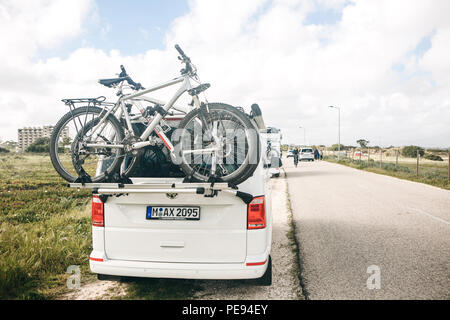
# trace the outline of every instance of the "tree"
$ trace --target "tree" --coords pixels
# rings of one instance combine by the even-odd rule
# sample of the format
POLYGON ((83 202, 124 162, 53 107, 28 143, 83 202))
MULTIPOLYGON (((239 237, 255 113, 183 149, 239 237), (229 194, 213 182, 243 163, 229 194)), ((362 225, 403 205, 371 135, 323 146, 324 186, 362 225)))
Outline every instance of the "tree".
POLYGON ((419 151, 420 156, 423 156, 424 154, 424 149, 418 146, 416 146, 410 145, 412 146, 408 146, 404 147, 401 151, 401 154, 406 157, 410 157, 412 158, 417 157, 417 152, 419 151))
POLYGON ((8 149, 1 147, 0 148, 0 153, 9 153, 10 151, 8 149))
POLYGON ((49 148, 50 142, 50 138, 45 137, 43 138, 39 138, 32 144, 28 147, 27 147, 25 151, 27 152, 44 153, 48 153, 50 149, 49 148))
POLYGON ((364 139, 360 139, 356 141, 360 146, 362 148, 367 148, 367 145, 371 142, 369 141, 364 139))
POLYGON ((339 146, 338 144, 334 144, 328 149, 331 151, 338 151, 339 149, 342 151, 346 149, 346 147, 342 144, 340 144, 340 149, 339 146))

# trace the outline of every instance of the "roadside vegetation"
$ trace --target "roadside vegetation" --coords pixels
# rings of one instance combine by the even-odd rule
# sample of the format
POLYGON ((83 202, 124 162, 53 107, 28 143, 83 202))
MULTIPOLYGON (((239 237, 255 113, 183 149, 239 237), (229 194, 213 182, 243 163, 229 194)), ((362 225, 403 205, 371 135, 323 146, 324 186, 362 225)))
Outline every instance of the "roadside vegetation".
POLYGON ((87 276, 88 266, 87 256, 91 247, 90 214, 87 205, 90 199, 88 192, 72 190, 66 187, 66 183, 57 175, 52 166, 47 155, 22 155, 11 153, 0 155, 0 299, 40 299, 51 298, 65 290, 65 280, 69 275, 65 273, 69 265, 79 265, 82 272, 87 276))
MULTIPOLYGON (((66 280, 73 274, 65 273, 70 265, 79 266, 81 271, 81 285, 97 281, 97 276, 89 272, 89 255, 92 250, 90 192, 86 190, 80 191, 68 188, 66 182, 57 175, 47 154, 27 153, 23 154, 12 153, 0 153, 0 299, 58 299, 71 292, 66 285, 66 280)), ((189 299, 199 287, 199 281, 164 279, 135 279, 131 278, 122 280, 127 284, 127 294, 116 297, 120 299, 189 299)))
POLYGON ((44 153, 48 154, 50 150, 50 138, 46 137, 42 137, 44 138, 39 138, 33 143, 29 146, 27 147, 25 151, 28 153, 44 153))
POLYGON ((333 154, 324 156, 324 160, 349 166, 355 168, 372 172, 391 176, 412 181, 423 183, 450 190, 450 183, 448 180, 448 161, 442 161, 442 157, 438 155, 427 156, 427 154, 423 151, 424 158, 429 160, 419 160, 419 169, 417 175, 417 160, 413 158, 401 158, 396 165, 396 158, 392 157, 387 157, 383 158, 380 165, 379 154, 370 155, 372 156, 369 162, 366 155, 366 159, 360 160, 359 157, 341 155, 340 161, 337 160, 337 156, 333 154))

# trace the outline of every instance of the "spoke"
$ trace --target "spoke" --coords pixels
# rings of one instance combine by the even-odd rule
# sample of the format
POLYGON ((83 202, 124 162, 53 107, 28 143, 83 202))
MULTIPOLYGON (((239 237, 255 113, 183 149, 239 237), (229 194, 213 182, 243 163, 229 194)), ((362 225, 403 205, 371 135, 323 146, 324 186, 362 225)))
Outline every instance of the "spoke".
POLYGON ((184 159, 191 159, 192 163, 189 164, 194 172, 205 177, 215 174, 219 176, 226 176, 232 173, 239 168, 242 162, 246 159, 248 152, 248 138, 246 134, 245 127, 237 117, 225 111, 212 111, 209 116, 209 123, 205 123, 205 120, 199 115, 193 118, 186 128, 196 133, 198 131, 202 132, 203 136, 199 134, 193 135, 190 139, 192 146, 185 144, 182 149, 182 154, 184 159), (238 131, 242 129, 245 134, 237 136, 238 131), (228 164, 227 160, 235 159, 233 164, 228 164), (221 148, 213 147, 220 142, 221 148), (202 140, 202 137, 209 141, 202 140))

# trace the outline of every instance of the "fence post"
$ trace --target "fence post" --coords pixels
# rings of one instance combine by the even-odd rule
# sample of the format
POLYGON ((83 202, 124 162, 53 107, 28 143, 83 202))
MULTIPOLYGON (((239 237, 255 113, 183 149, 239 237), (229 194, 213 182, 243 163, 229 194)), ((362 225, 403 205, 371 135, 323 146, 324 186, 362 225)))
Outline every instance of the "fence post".
POLYGON ((399 155, 399 151, 397 148, 396 153, 396 163, 395 168, 397 171, 398 165, 398 159, 399 155))
POLYGON ((382 150, 380 147, 380 168, 382 168, 382 150))
POLYGON ((370 167, 370 147, 368 147, 368 161, 367 159, 368 163, 368 167, 370 167))
POLYGON ((419 148, 417 151, 417 160, 416 171, 416 175, 419 176, 419 156, 420 158, 419 148))

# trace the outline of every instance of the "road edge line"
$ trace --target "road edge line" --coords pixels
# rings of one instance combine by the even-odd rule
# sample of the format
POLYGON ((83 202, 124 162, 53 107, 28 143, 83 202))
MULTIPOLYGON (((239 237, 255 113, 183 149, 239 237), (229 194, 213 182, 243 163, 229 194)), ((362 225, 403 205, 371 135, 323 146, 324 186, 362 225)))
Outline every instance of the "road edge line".
POLYGON ((300 251, 301 247, 296 235, 297 233, 297 228, 293 217, 293 213, 291 199, 289 189, 289 185, 286 170, 282 168, 284 174, 283 178, 286 184, 286 202, 287 200, 286 206, 288 213, 289 224, 290 230, 288 234, 288 238, 293 244, 296 258, 297 262, 296 267, 297 276, 301 290, 299 294, 301 298, 302 297, 306 300, 310 300, 308 291, 306 288, 305 282, 303 276, 303 269, 300 251))

